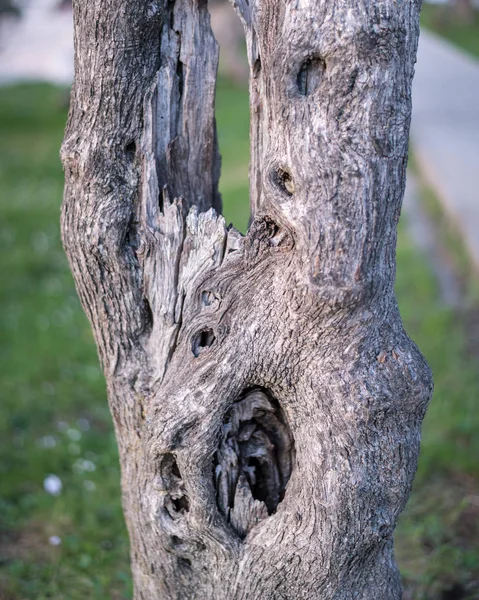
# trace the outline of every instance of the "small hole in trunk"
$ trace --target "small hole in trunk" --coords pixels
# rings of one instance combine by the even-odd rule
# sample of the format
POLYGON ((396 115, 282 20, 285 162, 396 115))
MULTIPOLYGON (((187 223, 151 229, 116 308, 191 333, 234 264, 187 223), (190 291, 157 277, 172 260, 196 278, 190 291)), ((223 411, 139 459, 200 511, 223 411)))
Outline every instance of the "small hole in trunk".
POLYGON ((180 569, 180 571, 184 571, 182 572, 189 571, 191 568, 191 560, 185 557, 178 557, 177 562, 178 562, 178 566, 180 569))
POLYGON ((172 503, 176 511, 180 513, 184 513, 189 511, 189 504, 188 499, 184 496, 180 496, 182 497, 176 499, 172 499, 172 503))
POLYGON ((304 96, 310 95, 319 87, 325 68, 325 64, 323 60, 318 57, 314 57, 312 58, 308 58, 302 65, 297 77, 297 85, 299 93, 304 96))
POLYGON ((208 328, 203 330, 199 332, 193 337, 192 342, 192 352, 197 358, 202 352, 213 344, 216 338, 212 329, 208 328))
POLYGON ((287 196, 292 197, 295 191, 295 187, 293 179, 291 173, 287 170, 282 168, 278 168, 273 171, 272 175, 272 179, 275 185, 279 187, 287 196))
POLYGON ((134 160, 136 152, 136 144, 134 140, 131 140, 125 147, 125 152, 129 160, 132 161, 134 160))
POLYGON ((175 519, 189 511, 189 500, 185 492, 183 480, 179 469, 175 455, 168 453, 163 456, 161 463, 160 469, 163 488, 167 493, 165 497, 164 505, 166 510, 171 517, 175 519))

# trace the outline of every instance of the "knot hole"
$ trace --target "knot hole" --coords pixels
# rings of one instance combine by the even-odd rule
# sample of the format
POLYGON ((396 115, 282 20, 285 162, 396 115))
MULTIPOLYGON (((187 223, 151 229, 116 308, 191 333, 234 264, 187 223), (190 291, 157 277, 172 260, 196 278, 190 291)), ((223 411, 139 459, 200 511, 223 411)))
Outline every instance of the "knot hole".
POLYGON ((163 487, 167 492, 164 505, 165 509, 172 519, 176 520, 189 511, 189 501, 185 492, 183 480, 179 469, 175 455, 168 453, 163 456, 160 467, 160 471, 163 487))
POLYGON ((233 405, 225 417, 218 448, 214 458, 215 480, 218 508, 241 538, 245 537, 254 525, 274 513, 284 496, 287 484, 291 475, 294 456, 294 444, 292 434, 279 404, 264 389, 254 389, 245 392, 233 405))
POLYGON ((297 78, 297 85, 299 93, 304 96, 310 95, 318 88, 323 76, 326 66, 324 61, 318 57, 312 57, 304 61, 299 71, 297 78))
POLYGON ((272 171, 272 178, 274 183, 289 197, 293 196, 295 191, 295 187, 292 175, 287 169, 280 167, 272 171))
POLYGON ((214 343, 216 337, 212 328, 207 328, 202 330, 193 336, 192 343, 192 352, 195 357, 197 357, 214 343))

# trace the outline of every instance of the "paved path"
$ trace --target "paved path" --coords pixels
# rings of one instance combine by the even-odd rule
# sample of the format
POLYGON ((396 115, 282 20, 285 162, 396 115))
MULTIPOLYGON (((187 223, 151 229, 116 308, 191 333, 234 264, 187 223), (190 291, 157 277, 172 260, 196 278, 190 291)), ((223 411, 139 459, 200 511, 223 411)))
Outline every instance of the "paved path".
POLYGON ((423 30, 421 34, 413 91, 413 114, 411 132, 413 151, 423 175, 436 192, 449 215, 456 223, 479 271, 479 61, 465 54, 440 38, 423 30))
POLYGON ((437 235, 437 228, 429 214, 424 208, 421 198, 420 184, 415 174, 408 171, 403 207, 403 215, 409 235, 416 247, 426 258, 435 276, 441 301, 445 306, 456 308, 461 307, 463 303, 461 288, 454 264, 444 245, 437 235))
MULTIPOLYGON (((70 9, 58 10, 59 0, 30 0, 23 6, 21 19, 10 18, 0 25, 0 85, 25 81, 47 81, 55 84, 70 85, 73 79, 73 32, 72 13, 70 9)), ((212 19, 212 26, 218 41, 222 47, 220 68, 240 83, 247 83, 249 70, 241 49, 241 40, 244 39, 243 28, 231 5, 227 3, 213 3, 210 8, 212 19)))
POLYGON ((57 10, 58 0, 31 0, 24 5, 22 18, 17 21, 10 19, 2 25, 0 32, 2 39, 0 50, 0 85, 24 81, 47 81, 55 84, 70 85, 73 78, 73 37, 72 14, 71 10, 57 10))

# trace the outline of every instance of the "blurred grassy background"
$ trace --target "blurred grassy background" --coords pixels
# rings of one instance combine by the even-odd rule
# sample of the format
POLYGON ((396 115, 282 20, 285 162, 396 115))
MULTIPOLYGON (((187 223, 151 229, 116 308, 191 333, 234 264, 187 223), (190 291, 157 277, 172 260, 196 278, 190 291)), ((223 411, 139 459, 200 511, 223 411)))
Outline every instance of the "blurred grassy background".
POLYGON ((421 25, 444 37, 459 47, 473 55, 479 58, 479 10, 473 6, 468 19, 460 18, 457 13, 457 8, 449 4, 440 5, 430 4, 424 2, 421 11, 421 25))
MULTIPOLYGON (((0 88, 0 193, 0 249, 1 255, 0 334, 1 377, 0 386, 0 599, 5 600, 36 599, 131 598, 127 535, 121 513, 118 458, 104 387, 89 326, 79 304, 59 238, 59 217, 63 180, 58 154, 66 116, 64 91, 43 84, 0 88), (51 473, 59 477, 64 489, 56 496, 46 493, 42 482, 51 473)), ((435 375, 436 391, 424 424, 421 459, 412 497, 396 531, 397 553, 406 588, 406 599, 426 600, 479 598, 479 551, 477 545, 479 509, 479 438, 477 349, 469 348, 464 318, 441 305, 433 275, 400 226, 397 291, 406 328, 428 359, 435 375)), ((223 80, 218 85, 217 116, 223 161, 221 185, 226 219, 245 232, 248 216, 247 166, 249 149, 247 92, 223 80)))

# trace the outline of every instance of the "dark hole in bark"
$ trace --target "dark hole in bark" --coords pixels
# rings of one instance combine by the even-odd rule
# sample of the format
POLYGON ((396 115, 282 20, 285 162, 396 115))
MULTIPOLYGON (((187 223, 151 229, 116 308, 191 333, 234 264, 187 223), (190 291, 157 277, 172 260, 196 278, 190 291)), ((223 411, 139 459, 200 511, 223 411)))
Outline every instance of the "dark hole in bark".
POLYGON ((189 511, 189 501, 184 489, 183 482, 176 458, 173 454, 169 453, 163 456, 160 467, 161 477, 165 491, 167 491, 164 505, 167 511, 174 520, 180 515, 189 511))
POLYGON ((240 536, 244 537, 255 524, 275 512, 284 495, 291 474, 294 457, 294 444, 292 435, 279 404, 264 389, 253 389, 243 393, 230 409, 224 420, 219 444, 214 461, 217 502, 219 509, 240 536))
POLYGON ((204 306, 210 306, 214 301, 214 295, 212 292, 208 291, 203 291, 202 294, 202 302, 204 306))
POLYGON ((199 332, 193 337, 192 342, 192 351, 195 357, 198 357, 204 350, 212 345, 216 338, 215 337, 213 330, 209 328, 210 329, 205 329, 199 332))
POLYGON ((312 58, 308 58, 302 65, 297 77, 297 86, 301 95, 306 96, 312 94, 318 87, 321 81, 325 68, 325 64, 323 60, 317 57, 312 58))
POLYGON ((282 168, 278 168, 273 171, 272 178, 274 183, 287 195, 291 197, 295 193, 295 188, 292 176, 288 171, 282 168))
POLYGON ((189 510, 189 502, 186 496, 182 496, 178 498, 172 498, 172 503, 176 512, 182 513, 190 511, 189 510))
POLYGON ((153 324, 153 314, 151 308, 151 306, 147 298, 143 298, 143 307, 144 323, 144 327, 147 332, 151 331, 153 324))
MULTIPOLYGON (((255 61, 253 65, 253 77, 257 77, 259 74, 261 70, 261 60, 259 56, 255 61)), ((248 1, 247 4, 249 4, 248 1)))
POLYGON ((169 185, 165 184, 160 192, 158 197, 159 207, 162 213, 164 208, 165 204, 167 206, 171 204, 170 194, 169 191, 168 186, 169 185))
POLYGON ((191 569, 191 560, 187 558, 183 557, 178 557, 177 562, 178 560, 178 565, 181 571, 187 571, 191 569))
POLYGON ((136 153, 136 144, 134 140, 131 140, 125 147, 125 152, 129 160, 133 161, 134 158, 136 153))
POLYGON ((202 292, 201 298, 203 306, 204 306, 208 307, 216 304, 219 302, 219 298, 217 294, 215 292, 207 290, 202 292))
POLYGON ((181 479, 181 477, 179 469, 176 461, 173 456, 173 460, 171 468, 171 474, 179 479, 181 479))
POLYGON ((178 79, 178 87, 179 97, 182 98, 184 85, 184 67, 183 63, 179 60, 178 59, 176 72, 178 79))
POLYGON ((181 481, 181 476, 175 455, 171 453, 167 453, 162 455, 160 467, 161 477, 166 490, 168 489, 175 480, 181 481))
POLYGON ((264 244, 270 247, 280 248, 285 251, 292 249, 294 245, 294 241, 290 233, 268 215, 265 215, 260 218, 254 220, 250 227, 249 236, 249 248, 247 245, 247 252, 252 254, 257 251, 259 245, 264 244))

